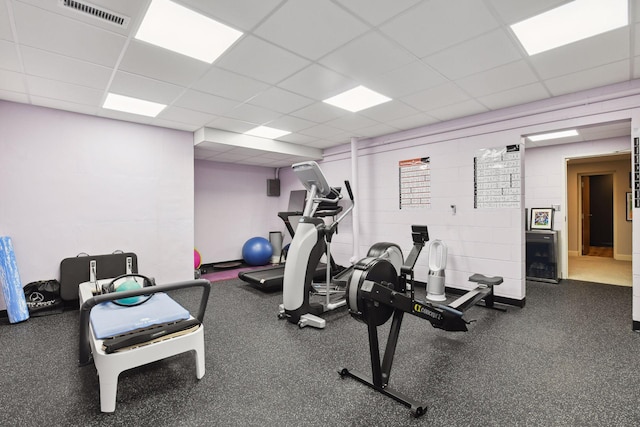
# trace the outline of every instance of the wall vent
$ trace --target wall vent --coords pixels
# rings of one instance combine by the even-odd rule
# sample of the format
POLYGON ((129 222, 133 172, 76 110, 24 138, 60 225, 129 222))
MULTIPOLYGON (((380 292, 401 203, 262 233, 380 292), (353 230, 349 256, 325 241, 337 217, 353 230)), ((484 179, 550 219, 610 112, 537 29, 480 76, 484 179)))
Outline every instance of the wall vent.
POLYGON ((76 11, 95 18, 118 26, 123 28, 127 28, 130 18, 105 9, 84 1, 68 0, 58 0, 59 5, 65 8, 74 10, 76 11))

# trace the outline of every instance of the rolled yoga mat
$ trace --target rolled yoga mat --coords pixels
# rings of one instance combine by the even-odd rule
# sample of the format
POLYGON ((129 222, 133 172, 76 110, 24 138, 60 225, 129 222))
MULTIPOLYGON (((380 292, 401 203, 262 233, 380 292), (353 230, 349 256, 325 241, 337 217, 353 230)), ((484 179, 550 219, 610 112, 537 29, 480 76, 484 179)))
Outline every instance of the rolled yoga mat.
POLYGON ((29 314, 23 288, 19 275, 11 238, 6 236, 0 236, 0 284, 10 323, 16 323, 29 319, 29 314))

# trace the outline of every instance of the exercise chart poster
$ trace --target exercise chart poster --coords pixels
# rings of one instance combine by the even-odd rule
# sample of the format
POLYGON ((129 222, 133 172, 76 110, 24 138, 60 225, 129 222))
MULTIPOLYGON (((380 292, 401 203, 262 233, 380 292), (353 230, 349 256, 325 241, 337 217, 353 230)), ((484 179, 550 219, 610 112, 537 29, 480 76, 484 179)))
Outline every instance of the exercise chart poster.
POLYGON ((431 204, 431 188, 430 157, 417 158, 399 161, 400 189, 400 196, 399 205, 400 209, 415 208, 430 208, 431 204))
POLYGON ((474 208, 519 208, 521 201, 521 154, 519 145, 511 145, 507 147, 480 149, 474 158, 474 208))

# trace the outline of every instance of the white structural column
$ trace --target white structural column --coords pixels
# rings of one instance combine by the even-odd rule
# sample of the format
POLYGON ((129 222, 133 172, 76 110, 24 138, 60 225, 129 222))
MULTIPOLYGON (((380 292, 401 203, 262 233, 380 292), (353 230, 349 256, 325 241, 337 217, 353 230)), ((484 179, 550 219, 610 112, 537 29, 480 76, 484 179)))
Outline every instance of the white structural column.
POLYGON ((353 263, 357 262, 360 258, 359 243, 359 206, 358 197, 359 193, 358 182, 358 145, 359 139, 355 137, 351 137, 351 171, 352 169, 351 185, 354 197, 354 208, 352 212, 353 253, 351 261, 353 263))

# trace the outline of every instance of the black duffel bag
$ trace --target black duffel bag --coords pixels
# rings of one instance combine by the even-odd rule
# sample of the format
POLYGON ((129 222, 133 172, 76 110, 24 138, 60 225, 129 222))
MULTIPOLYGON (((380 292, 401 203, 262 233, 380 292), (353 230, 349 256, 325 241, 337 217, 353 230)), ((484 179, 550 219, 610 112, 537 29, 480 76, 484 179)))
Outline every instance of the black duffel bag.
POLYGON ((60 313, 64 310, 64 305, 60 295, 60 283, 55 280, 45 280, 32 282, 24 286, 25 297, 30 316, 34 317, 60 313))

